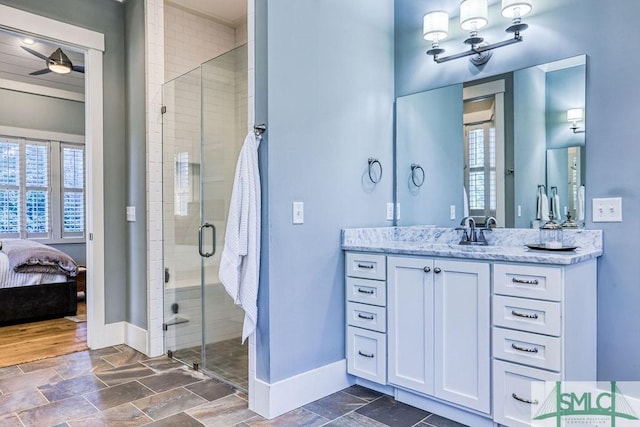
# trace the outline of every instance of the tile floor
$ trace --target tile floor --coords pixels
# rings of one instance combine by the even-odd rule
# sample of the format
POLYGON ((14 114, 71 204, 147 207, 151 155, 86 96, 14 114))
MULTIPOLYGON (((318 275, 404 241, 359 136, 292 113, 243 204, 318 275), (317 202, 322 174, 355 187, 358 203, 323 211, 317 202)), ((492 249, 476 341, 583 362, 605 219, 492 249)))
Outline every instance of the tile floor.
MULTIPOLYGON (((245 391, 248 390, 248 344, 242 345, 240 336, 236 338, 205 345, 205 352, 206 356, 205 365, 205 369, 210 372, 226 380, 245 391)), ((175 351, 173 357, 184 362, 191 367, 194 361, 202 365, 202 354, 201 347, 194 347, 175 351)))
POLYGON ((249 410, 246 395, 164 356, 150 359, 125 345, 98 350, 85 351, 4 368, 0 368, 0 426, 12 427, 35 426, 39 427, 112 426, 236 426, 240 427, 275 426, 394 427, 413 426, 460 427, 460 424, 395 401, 390 397, 359 386, 353 386, 271 420, 266 420, 249 410))

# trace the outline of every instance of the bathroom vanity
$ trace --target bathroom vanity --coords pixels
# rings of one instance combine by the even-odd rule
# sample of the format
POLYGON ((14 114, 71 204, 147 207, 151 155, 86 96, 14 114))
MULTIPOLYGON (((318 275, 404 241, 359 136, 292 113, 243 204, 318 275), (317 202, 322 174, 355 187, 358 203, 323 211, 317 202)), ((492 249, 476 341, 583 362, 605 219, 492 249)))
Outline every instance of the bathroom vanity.
POLYGON ((402 227, 343 230, 342 247, 345 251, 347 364, 349 373, 357 377, 357 383, 392 395, 398 400, 469 425, 528 426, 532 410, 543 404, 546 396, 531 395, 531 381, 596 380, 597 294, 597 257, 602 254, 602 232, 598 230, 572 230, 565 233, 565 240, 578 248, 574 251, 538 251, 527 248, 525 244, 538 242, 537 229, 497 229, 487 234, 488 246, 459 246, 460 233, 449 228, 402 227))

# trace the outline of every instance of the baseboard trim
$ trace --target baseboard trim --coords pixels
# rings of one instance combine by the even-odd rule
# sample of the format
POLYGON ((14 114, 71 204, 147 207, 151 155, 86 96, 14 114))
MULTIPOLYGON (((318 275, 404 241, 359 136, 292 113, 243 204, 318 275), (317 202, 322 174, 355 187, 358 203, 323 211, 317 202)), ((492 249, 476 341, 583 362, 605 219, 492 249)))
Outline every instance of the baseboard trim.
POLYGON ((124 330, 124 343, 127 345, 144 354, 148 354, 148 334, 147 330, 141 328, 128 322, 123 322, 125 323, 124 330))
POLYGON ((90 347, 92 349, 98 349, 121 344, 124 343, 125 331, 124 321, 97 326, 92 330, 96 332, 92 337, 92 341, 90 347))
POLYGON ((347 368, 346 359, 338 361, 271 384, 256 378, 254 382, 252 401, 255 407, 249 408, 266 419, 271 419, 297 408, 348 387, 355 381, 347 375, 347 368))

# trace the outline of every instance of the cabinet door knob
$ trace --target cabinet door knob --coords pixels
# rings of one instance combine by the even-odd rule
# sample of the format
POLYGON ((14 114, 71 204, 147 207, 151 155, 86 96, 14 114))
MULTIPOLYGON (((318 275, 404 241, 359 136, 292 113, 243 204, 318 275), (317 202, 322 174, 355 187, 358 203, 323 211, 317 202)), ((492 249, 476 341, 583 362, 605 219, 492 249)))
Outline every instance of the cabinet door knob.
POLYGON ((438 274, 442 271, 439 267, 435 267, 434 270, 435 273, 438 274))
POLYGON ((429 273, 431 270, 432 269, 428 266, 425 266, 423 269, 423 270, 425 273, 429 273))

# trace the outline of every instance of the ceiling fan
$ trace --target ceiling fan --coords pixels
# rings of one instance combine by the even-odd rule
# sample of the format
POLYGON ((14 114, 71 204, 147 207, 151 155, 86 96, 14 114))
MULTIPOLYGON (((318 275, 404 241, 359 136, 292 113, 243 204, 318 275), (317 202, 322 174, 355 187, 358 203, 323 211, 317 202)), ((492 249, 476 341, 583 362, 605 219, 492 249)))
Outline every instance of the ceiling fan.
POLYGON ((57 49, 48 57, 41 53, 25 46, 21 46, 24 50, 37 57, 46 61, 47 68, 28 73, 31 75, 40 75, 52 72, 60 74, 66 74, 74 71, 84 73, 84 66, 74 66, 68 56, 63 52, 61 48, 57 49))

